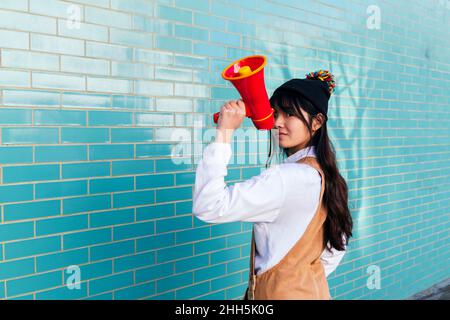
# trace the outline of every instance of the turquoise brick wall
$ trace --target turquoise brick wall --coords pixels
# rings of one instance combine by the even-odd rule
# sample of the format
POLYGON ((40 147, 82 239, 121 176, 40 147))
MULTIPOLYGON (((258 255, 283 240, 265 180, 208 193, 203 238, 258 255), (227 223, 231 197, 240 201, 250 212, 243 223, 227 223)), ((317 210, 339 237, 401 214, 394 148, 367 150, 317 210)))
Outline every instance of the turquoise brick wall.
MULTIPOLYGON (((269 58, 265 73, 269 94, 282 82, 320 68, 333 71, 339 84, 330 105, 329 126, 343 175, 350 187, 350 204, 355 223, 354 237, 340 267, 328 277, 333 299, 402 299, 449 277, 450 147, 450 3, 446 0, 410 1, 186 0, 1 0, 0 5, 0 299, 241 299, 247 284, 251 223, 206 224, 192 216, 192 190, 195 166, 202 150, 184 156, 185 163, 175 163, 171 157, 172 146, 199 141, 207 130, 213 128, 212 117, 224 101, 238 97, 236 90, 219 76, 223 68, 236 59, 253 54, 264 54, 269 58), (368 289, 369 267, 378 267, 381 273, 381 288, 368 289), (79 267, 81 286, 70 291, 66 286, 74 276, 66 270, 70 265, 79 267), (194 130, 194 121, 203 121, 203 131, 194 130), (174 128, 183 129, 178 136, 173 138, 174 128)), ((261 164, 230 165, 227 183, 235 183, 259 173, 261 164)), ((251 130, 253 124, 246 119, 244 127, 251 130)), ((265 156, 267 147, 258 151, 265 156)))

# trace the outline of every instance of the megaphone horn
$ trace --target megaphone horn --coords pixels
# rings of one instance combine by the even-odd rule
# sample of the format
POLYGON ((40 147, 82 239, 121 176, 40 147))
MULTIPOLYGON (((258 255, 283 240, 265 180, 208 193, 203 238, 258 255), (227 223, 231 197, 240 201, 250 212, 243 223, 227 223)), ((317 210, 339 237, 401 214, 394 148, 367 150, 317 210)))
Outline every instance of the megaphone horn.
MULTIPOLYGON (((264 80, 264 68, 267 62, 266 56, 261 55, 253 55, 235 61, 226 67, 221 74, 223 78, 230 81, 240 94, 246 106, 246 117, 250 117, 256 128, 260 130, 271 130, 274 126, 273 108, 270 105, 269 99, 266 90, 264 80)), ((220 112, 214 113, 214 123, 218 122, 220 112)))

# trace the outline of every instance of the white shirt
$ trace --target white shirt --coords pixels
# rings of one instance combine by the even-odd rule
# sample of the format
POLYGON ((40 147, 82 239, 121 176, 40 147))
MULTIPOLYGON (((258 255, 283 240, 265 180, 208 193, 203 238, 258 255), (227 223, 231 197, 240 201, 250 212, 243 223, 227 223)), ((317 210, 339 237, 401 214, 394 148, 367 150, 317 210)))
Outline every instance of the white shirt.
MULTIPOLYGON (((249 179, 229 186, 225 184, 224 178, 227 174, 227 166, 232 154, 231 143, 212 142, 204 149, 203 157, 199 162, 197 167, 193 199, 193 214, 200 220, 210 223, 221 223, 239 221, 254 222, 255 240, 257 249, 255 253, 255 273, 260 274, 278 263, 301 237, 317 209, 321 190, 321 176, 317 170, 306 164, 295 162, 306 156, 316 156, 315 148, 304 148, 291 155, 281 164, 275 165, 265 170, 260 174, 249 179)), ((346 252, 333 249, 331 253, 326 249, 322 252, 321 259, 327 276, 335 270, 346 252)))

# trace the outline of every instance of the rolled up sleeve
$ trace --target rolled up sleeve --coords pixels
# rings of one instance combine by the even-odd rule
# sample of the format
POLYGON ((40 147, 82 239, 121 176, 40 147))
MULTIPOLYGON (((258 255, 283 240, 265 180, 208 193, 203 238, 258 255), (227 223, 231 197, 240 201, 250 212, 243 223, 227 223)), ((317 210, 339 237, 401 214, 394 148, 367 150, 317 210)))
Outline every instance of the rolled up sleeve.
POLYGON ((337 268, 344 256, 346 252, 347 248, 347 246, 345 246, 345 250, 341 251, 339 251, 334 248, 332 248, 330 253, 325 247, 325 249, 321 256, 321 260, 324 267, 326 277, 327 277, 337 268))
POLYGON ((283 177, 277 165, 246 181, 227 186, 224 180, 227 174, 227 166, 232 154, 231 143, 213 142, 206 147, 203 153, 203 157, 199 162, 196 170, 195 183, 193 197, 193 214, 199 219, 205 222, 212 223, 220 223, 237 221, 258 222, 273 222, 278 215, 285 199, 284 184, 283 177))

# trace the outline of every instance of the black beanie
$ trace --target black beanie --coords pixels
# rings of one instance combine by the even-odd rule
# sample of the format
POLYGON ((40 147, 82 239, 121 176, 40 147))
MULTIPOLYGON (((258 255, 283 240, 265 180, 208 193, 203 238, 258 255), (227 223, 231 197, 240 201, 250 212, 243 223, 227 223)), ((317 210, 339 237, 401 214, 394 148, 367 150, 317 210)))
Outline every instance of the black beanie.
POLYGON ((319 112, 321 112, 328 119, 327 113, 328 111, 328 101, 331 95, 334 91, 335 84, 334 77, 328 70, 320 70, 307 74, 305 79, 294 78, 286 82, 276 89, 273 94, 274 94, 278 91, 286 90, 295 92, 302 96, 311 102, 319 112))

